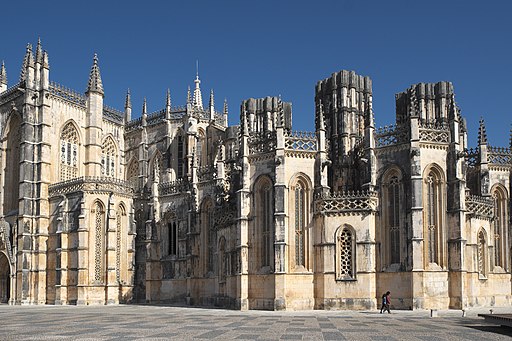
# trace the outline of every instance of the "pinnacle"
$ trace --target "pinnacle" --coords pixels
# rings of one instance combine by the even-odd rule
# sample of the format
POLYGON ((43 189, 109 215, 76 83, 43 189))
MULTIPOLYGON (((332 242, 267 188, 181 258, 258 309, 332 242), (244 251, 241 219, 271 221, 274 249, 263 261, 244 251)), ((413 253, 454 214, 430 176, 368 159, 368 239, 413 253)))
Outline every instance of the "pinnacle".
POLYGON ((487 144, 487 135, 485 125, 483 118, 481 118, 479 122, 478 139, 478 144, 481 145, 487 144))
POLYGON ((166 95, 166 106, 171 107, 171 97, 170 90, 168 87, 166 95))
POLYGON ((41 40, 42 39, 38 38, 38 41, 36 49, 36 62, 41 63, 43 63, 43 52, 42 47, 41 40))
POLYGON ((88 83, 87 92, 96 92, 104 96, 104 92, 101 78, 100 71, 98 64, 98 58, 96 53, 95 52, 93 59, 93 66, 92 66, 90 74, 88 83))
POLYGON ((146 114, 147 112, 147 101, 145 96, 143 100, 142 114, 146 114))
POLYGON ((0 84, 7 84, 7 76, 4 62, 3 60, 0 69, 0 84))
POLYGON ((130 90, 128 87, 125 101, 125 108, 131 108, 132 106, 131 101, 131 97, 130 90))
POLYGON ((228 113, 228 102, 226 98, 224 100, 223 114, 227 115, 228 113))

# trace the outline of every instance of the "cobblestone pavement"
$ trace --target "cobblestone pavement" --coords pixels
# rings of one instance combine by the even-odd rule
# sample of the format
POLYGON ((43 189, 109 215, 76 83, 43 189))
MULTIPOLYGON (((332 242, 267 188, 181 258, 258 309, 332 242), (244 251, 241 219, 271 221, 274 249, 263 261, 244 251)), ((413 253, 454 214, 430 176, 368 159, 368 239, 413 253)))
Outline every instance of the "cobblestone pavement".
MULTIPOLYGON (((512 328, 497 326, 486 324, 482 318, 477 317, 477 313, 489 313, 489 310, 470 310, 464 318, 461 311, 439 311, 439 318, 430 318, 429 311, 394 311, 390 314, 381 314, 377 312, 321 311, 283 312, 249 311, 244 312, 227 310, 180 307, 133 305, 109 306, 14 306, 0 305, 0 340, 181 340, 204 339, 231 340, 384 340, 423 340, 428 341, 451 340, 509 340, 512 335, 512 328)), ((509 313, 512 309, 494 309, 495 313, 509 313)))

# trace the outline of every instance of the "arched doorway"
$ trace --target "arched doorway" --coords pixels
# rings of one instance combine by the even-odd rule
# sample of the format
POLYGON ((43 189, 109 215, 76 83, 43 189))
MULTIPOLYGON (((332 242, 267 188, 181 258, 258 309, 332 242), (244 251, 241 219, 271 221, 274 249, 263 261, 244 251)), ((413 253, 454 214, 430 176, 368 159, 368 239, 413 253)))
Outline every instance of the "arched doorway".
POLYGON ((0 303, 8 303, 10 298, 10 267, 8 259, 6 255, 2 252, 0 252, 0 303))

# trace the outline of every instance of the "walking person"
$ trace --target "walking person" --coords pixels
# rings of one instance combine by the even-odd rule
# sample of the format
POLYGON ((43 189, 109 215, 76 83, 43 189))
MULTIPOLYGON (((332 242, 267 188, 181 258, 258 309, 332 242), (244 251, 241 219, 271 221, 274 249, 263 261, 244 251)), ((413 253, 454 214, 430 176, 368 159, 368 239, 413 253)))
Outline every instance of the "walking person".
POLYGON ((385 311, 387 310, 389 314, 391 313, 390 310, 390 291, 387 291, 382 297, 382 305, 380 311, 381 314, 385 311))

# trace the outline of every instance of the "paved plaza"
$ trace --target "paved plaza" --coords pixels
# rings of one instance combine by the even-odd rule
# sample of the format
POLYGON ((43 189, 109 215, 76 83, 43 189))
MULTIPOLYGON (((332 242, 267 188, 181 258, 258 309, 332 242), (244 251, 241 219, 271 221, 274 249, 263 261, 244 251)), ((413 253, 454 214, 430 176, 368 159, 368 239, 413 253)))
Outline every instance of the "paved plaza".
MULTIPOLYGON (((489 310, 470 310, 464 318, 460 311, 439 311, 439 317, 431 319, 428 311, 394 311, 390 314, 380 314, 375 311, 358 312, 354 311, 307 311, 295 312, 239 311, 181 307, 133 305, 109 306, 14 306, 0 305, 0 312, 2 327, 0 331, 0 340, 181 340, 204 339, 229 340, 421 340, 429 341, 450 340, 509 340, 512 335, 512 328, 486 324, 482 318, 477 317, 477 313, 489 313, 489 310)), ((512 309, 494 309, 498 313, 510 312, 512 309)))

